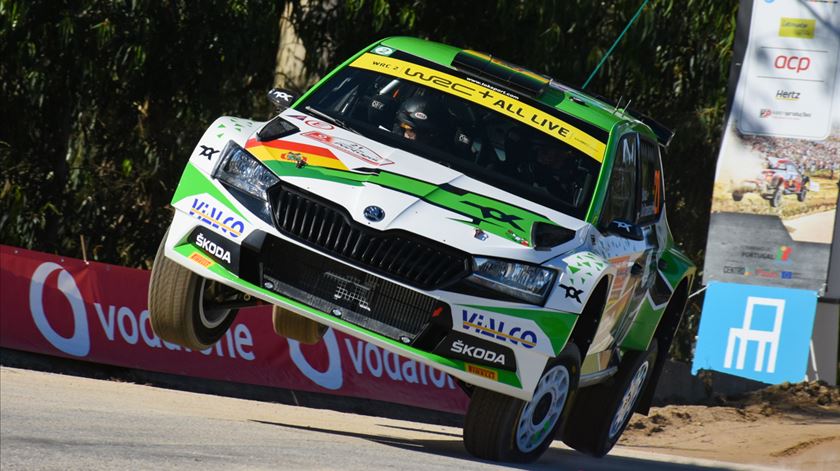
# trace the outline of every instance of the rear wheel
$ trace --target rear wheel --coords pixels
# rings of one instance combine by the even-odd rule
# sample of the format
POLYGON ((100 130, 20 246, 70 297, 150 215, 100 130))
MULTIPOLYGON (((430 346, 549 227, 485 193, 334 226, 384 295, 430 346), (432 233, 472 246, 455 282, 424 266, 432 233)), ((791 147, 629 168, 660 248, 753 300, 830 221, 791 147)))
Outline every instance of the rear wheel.
POLYGON ((738 191, 733 191, 732 193, 732 197, 734 201, 738 202, 742 200, 744 195, 742 192, 738 191))
POLYGON ((579 451, 598 457, 607 454, 619 439, 631 418, 641 395, 650 380, 657 353, 657 342, 655 338, 647 351, 626 353, 616 374, 609 382, 583 389, 579 392, 570 412, 563 439, 566 444, 579 451))
POLYGON ((196 350, 203 350, 215 344, 225 333, 233 321, 239 309, 229 307, 241 301, 242 293, 215 281, 206 279, 181 266, 164 256, 165 235, 156 254, 150 281, 148 303, 152 327, 155 333, 163 340, 196 350))
POLYGON ((481 388, 476 388, 472 395, 466 417, 463 436, 466 449, 476 457, 498 461, 530 462, 540 457, 550 445, 564 420, 570 399, 576 389, 579 375, 580 357, 577 347, 570 343, 560 355, 549 363, 536 388, 532 400, 527 402, 481 388))

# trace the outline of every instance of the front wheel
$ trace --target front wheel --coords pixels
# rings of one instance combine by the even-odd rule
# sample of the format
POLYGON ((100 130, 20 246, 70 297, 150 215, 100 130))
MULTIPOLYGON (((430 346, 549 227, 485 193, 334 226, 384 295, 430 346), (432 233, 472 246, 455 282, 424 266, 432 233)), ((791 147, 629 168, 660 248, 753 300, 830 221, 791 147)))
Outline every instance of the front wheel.
POLYGON ((236 316, 238 309, 232 307, 241 296, 238 291, 211 280, 205 279, 165 257, 164 252, 165 235, 156 254, 150 281, 148 303, 152 327, 155 333, 163 340, 196 350, 203 350, 213 345, 224 335, 236 316))
POLYGON ((629 423, 641 395, 649 382, 657 356, 657 340, 653 339, 648 350, 641 352, 628 352, 622 360, 618 372, 609 382, 582 389, 579 393, 570 413, 563 439, 566 444, 579 451, 598 457, 605 455, 612 449, 629 423))
POLYGON ((550 445, 565 419, 568 404, 577 387, 580 364, 580 356, 578 350, 573 344, 569 344, 558 357, 550 361, 537 386, 532 400, 527 402, 477 387, 472 395, 465 420, 463 436, 466 449, 473 455, 479 458, 497 461, 530 462, 540 457, 550 445))

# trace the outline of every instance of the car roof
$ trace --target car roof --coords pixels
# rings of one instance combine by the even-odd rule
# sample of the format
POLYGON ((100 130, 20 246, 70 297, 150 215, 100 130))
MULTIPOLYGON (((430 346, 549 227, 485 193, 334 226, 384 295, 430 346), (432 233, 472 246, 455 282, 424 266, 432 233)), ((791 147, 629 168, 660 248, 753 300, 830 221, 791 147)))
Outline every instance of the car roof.
MULTIPOLYGON (((529 96, 534 100, 576 117, 609 132, 618 124, 625 123, 639 125, 652 139, 656 137, 646 124, 638 120, 633 116, 621 109, 600 99, 569 86, 561 83, 542 74, 537 74, 551 80, 551 86, 545 88, 539 96, 529 96)), ((458 54, 468 50, 444 44, 412 37, 390 37, 382 40, 379 44, 414 55, 437 64, 446 68, 455 69, 452 65, 453 61, 458 54)), ((521 75, 532 75, 535 73, 527 70, 521 75)))

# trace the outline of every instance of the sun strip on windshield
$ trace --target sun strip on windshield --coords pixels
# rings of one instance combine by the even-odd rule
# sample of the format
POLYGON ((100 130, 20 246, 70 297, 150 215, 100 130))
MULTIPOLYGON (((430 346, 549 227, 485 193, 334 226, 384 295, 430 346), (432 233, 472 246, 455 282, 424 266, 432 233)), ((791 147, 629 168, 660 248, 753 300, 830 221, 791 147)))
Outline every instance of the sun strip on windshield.
POLYGON ((592 136, 564 121, 532 106, 483 86, 437 70, 394 58, 366 53, 350 64, 351 67, 382 73, 429 87, 462 98, 500 113, 560 140, 579 150, 599 162, 603 161, 606 145, 592 136))

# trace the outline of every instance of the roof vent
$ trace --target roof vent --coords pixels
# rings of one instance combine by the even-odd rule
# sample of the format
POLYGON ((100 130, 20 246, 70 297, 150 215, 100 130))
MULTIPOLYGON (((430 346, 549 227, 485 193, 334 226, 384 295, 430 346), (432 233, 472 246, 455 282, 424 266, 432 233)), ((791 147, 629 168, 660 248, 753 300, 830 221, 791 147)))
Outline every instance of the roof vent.
POLYGON ((549 77, 537 73, 487 54, 469 50, 463 50, 456 55, 451 64, 455 68, 467 73, 489 81, 497 85, 508 88, 536 97, 542 94, 551 81, 549 77))

